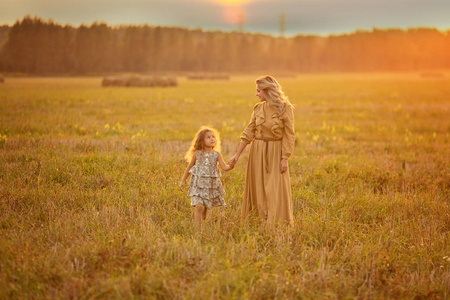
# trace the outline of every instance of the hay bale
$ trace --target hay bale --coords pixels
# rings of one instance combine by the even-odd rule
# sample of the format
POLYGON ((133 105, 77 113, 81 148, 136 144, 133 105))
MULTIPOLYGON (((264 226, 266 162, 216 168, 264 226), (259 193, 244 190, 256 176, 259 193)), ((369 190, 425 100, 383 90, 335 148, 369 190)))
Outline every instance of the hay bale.
POLYGON ((113 86, 114 79, 109 77, 104 77, 106 78, 103 78, 102 82, 102 86, 107 87, 109 86, 113 86))
POLYGON ((142 82, 140 78, 136 76, 131 76, 126 79, 126 86, 133 87, 138 87, 142 86, 141 83, 142 82))
POLYGON ((141 78, 141 85, 145 87, 152 87, 157 86, 155 81, 154 81, 153 77, 143 77, 145 78, 141 78))
POLYGON ((168 86, 176 86, 178 85, 177 80, 175 77, 169 77, 167 78, 168 84, 168 86))
POLYGON ((127 86, 128 84, 128 79, 123 77, 107 77, 102 80, 102 86, 108 87, 109 86, 114 87, 127 86))
POLYGON ((113 77, 107 77, 103 78, 102 82, 102 86, 107 87, 113 86, 113 87, 117 86, 122 87, 160 87, 177 86, 177 79, 173 77, 150 76, 146 77, 142 77, 134 75, 133 76, 113 77))

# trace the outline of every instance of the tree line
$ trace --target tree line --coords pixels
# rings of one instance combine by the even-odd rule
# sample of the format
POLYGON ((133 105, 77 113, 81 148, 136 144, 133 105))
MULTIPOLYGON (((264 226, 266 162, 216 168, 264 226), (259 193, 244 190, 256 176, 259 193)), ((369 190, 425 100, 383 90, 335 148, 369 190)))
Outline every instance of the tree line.
POLYGON ((36 17, 27 16, 10 26, 2 26, 0 32, 0 48, 0 71, 47 74, 76 74, 122 72, 248 72, 255 71, 290 72, 357 71, 412 71, 450 68, 450 31, 443 32, 432 28, 388 29, 384 30, 358 31, 349 34, 325 36, 303 35, 287 38, 261 34, 233 32, 191 30, 186 28, 153 26, 109 26, 104 23, 94 23, 88 26, 84 25, 77 27, 59 24, 36 17))

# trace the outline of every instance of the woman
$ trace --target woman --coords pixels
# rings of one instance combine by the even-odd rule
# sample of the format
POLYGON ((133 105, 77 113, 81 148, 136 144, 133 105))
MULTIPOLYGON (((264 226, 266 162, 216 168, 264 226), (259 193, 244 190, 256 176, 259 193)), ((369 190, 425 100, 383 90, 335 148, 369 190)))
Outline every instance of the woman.
POLYGON ((250 214, 267 220, 267 225, 272 225, 282 220, 289 224, 293 224, 292 199, 288 163, 288 159, 293 152, 295 140, 293 106, 284 94, 280 85, 272 76, 267 75, 256 80, 256 95, 261 102, 254 106, 250 122, 244 130, 236 153, 228 162, 233 167, 248 144, 251 144, 250 148, 241 213, 243 219, 250 214))

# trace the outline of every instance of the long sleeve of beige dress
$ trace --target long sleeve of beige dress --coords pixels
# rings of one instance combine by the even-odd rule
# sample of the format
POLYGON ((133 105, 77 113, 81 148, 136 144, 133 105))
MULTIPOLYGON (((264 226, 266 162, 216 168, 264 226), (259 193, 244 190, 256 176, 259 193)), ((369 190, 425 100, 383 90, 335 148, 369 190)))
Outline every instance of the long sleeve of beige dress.
POLYGON ((288 159, 291 155, 294 149, 295 139, 293 106, 286 105, 280 116, 276 112, 275 107, 270 106, 265 102, 255 105, 249 124, 244 130, 241 137, 241 141, 250 144, 250 148, 241 213, 243 218, 252 215, 256 217, 266 219, 268 224, 273 224, 279 221, 285 221, 291 225, 293 222, 293 213, 289 169, 285 172, 281 174, 280 167, 281 158, 288 159))

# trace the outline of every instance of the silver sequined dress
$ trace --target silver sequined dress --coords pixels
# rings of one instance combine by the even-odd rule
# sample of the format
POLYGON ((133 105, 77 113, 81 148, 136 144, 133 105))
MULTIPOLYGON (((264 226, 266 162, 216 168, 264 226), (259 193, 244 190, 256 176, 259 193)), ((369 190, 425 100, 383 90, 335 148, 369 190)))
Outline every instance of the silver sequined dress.
POLYGON ((218 151, 209 152, 209 153, 198 150, 195 153, 196 157, 196 161, 194 165, 190 170, 191 177, 189 181, 190 188, 188 194, 191 198, 191 205, 195 206, 200 203, 209 209, 214 206, 221 206, 226 205, 223 196, 225 193, 220 178, 221 175, 218 169, 218 151))

